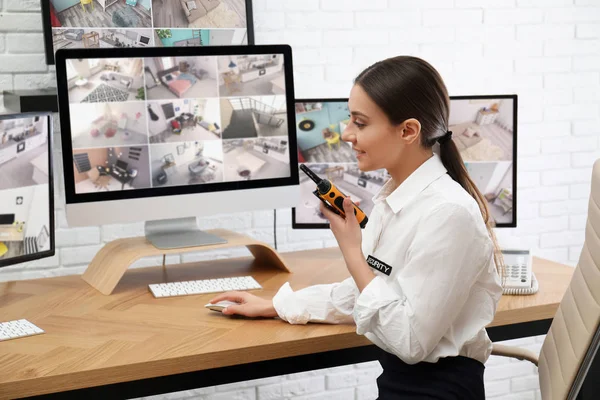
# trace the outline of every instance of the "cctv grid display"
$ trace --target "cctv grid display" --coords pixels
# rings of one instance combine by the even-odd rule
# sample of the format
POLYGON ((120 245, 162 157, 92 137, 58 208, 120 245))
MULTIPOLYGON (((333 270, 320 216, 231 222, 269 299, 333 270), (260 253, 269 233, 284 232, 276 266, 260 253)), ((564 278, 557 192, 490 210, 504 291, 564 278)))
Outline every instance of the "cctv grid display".
POLYGON ((233 183, 269 180, 273 185, 277 178, 291 178, 290 156, 290 139, 288 133, 287 106, 284 54, 223 55, 129 58, 70 58, 65 61, 70 119, 69 129, 72 152, 74 193, 78 195, 179 187, 204 186, 219 183, 233 183))
MULTIPOLYGON (((495 95, 491 96, 452 96, 450 105, 449 128, 453 133, 452 139, 458 148, 470 176, 486 199, 492 217, 498 227, 516 227, 516 121, 517 95, 495 95)), ((385 170, 363 172, 358 169, 357 160, 350 144, 341 140, 341 134, 350 122, 347 99, 297 99, 295 107, 298 154, 299 163, 304 163, 321 177, 331 180, 339 189, 347 195, 369 216, 374 205, 372 199, 390 177, 385 170)), ((328 221, 319 209, 320 200, 313 195, 315 184, 305 174, 299 173, 301 196, 298 207, 292 210, 293 228, 329 228, 328 221)))
POLYGON ((51 155, 49 151, 51 136, 50 115, 21 114, 0 117, 0 267, 54 255, 54 230, 51 155))
POLYGON ((209 46, 239 45, 254 44, 251 0, 81 0, 48 0, 42 2, 44 20, 47 63, 54 64, 54 52, 60 49, 97 48, 170 47, 209 46))

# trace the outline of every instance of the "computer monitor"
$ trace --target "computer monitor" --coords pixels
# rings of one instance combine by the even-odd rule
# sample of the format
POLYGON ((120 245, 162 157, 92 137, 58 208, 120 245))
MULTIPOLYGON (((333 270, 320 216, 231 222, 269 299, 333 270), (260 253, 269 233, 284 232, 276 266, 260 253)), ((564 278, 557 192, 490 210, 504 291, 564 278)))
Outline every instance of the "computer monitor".
POLYGON ((23 114, 0 115, 0 267, 53 256, 55 252, 54 239, 54 206, 52 160, 52 114, 27 113, 23 114))
POLYGON ((47 64, 54 64, 54 53, 60 49, 87 48, 126 48, 155 46, 163 47, 216 46, 254 44, 252 0, 100 0, 92 1, 88 4, 75 0, 45 0, 41 1, 47 64))
POLYGON ((127 169, 128 163, 122 160, 117 160, 115 164, 115 166, 119 168, 124 170, 127 169))
MULTIPOLYGON (((497 227, 516 227, 517 101, 517 95, 487 95, 483 96, 450 96, 449 129, 454 132, 452 137, 460 152, 467 169, 475 184, 485 197, 497 227)), ((297 99, 295 104, 297 127, 298 163, 304 163, 323 178, 327 178, 348 195, 369 215, 373 207, 372 199, 389 177, 385 170, 360 172, 350 144, 341 140, 341 134, 349 122, 348 99, 297 99)), ((320 200, 311 193, 315 190, 314 182, 300 173, 300 201, 298 206, 292 209, 292 228, 297 229, 329 229, 329 223, 319 209, 320 200)))
MULTIPOLYGON (((126 52, 113 49, 57 51, 57 74, 64 167, 67 221, 74 226, 194 217, 214 214, 259 209, 269 209, 295 206, 299 194, 296 143, 291 48, 284 45, 189 48, 157 48, 131 49, 126 52), (129 95, 117 98, 108 92, 103 96, 92 96, 75 83, 79 80, 78 71, 92 69, 108 75, 107 66, 118 65, 131 72, 131 85, 140 96, 129 95), (143 77, 148 69, 154 78, 143 77)), ((159 222, 146 222, 147 232, 154 232, 159 222)), ((167 231, 175 229, 171 221, 162 225, 167 231)))

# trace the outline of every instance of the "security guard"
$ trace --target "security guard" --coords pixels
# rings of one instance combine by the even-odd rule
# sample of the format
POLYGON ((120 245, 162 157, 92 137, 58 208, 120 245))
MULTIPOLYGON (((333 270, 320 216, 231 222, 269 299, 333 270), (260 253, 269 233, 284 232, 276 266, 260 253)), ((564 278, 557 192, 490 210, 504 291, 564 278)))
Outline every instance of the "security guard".
POLYGON ((284 284, 272 300, 266 300, 245 292, 224 293, 212 299, 212 303, 226 299, 240 303, 224 309, 223 314, 278 317, 292 324, 320 323, 356 323, 358 334, 363 334, 381 349, 380 362, 384 370, 377 380, 380 399, 485 399, 483 373, 492 345, 485 328, 493 319, 502 291, 500 278, 503 264, 485 200, 468 175, 459 152, 448 130, 449 100, 446 88, 438 72, 424 60, 407 55, 384 60, 369 67, 357 77, 349 98, 351 121, 341 137, 352 145, 361 171, 370 171, 385 168, 391 177, 374 199, 374 207, 363 235, 354 215, 350 199, 344 201, 346 219, 321 206, 339 245, 351 277, 339 283, 311 286, 294 292, 288 283, 284 284))

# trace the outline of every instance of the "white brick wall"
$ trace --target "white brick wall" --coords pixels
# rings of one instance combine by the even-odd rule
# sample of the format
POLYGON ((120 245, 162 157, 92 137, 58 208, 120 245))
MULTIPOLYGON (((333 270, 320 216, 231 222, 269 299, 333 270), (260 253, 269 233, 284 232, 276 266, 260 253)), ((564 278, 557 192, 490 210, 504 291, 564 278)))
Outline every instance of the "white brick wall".
MULTIPOLYGON (((296 97, 344 97, 348 95, 354 75, 376 60, 399 54, 408 54, 426 58, 442 73, 451 94, 517 93, 520 97, 519 118, 519 156, 518 229, 497 229, 499 240, 506 246, 525 244, 531 246, 535 254, 557 261, 574 265, 578 259, 583 241, 591 166, 600 153, 600 0, 253 0, 257 43, 290 43, 294 50, 296 97)), ((156 398, 179 398, 260 400, 290 398, 297 399, 375 399, 377 391, 375 381, 382 369, 374 362, 175 393, 156 398)), ((38 0, 0 0, 0 90, 54 86, 54 68, 45 66, 42 46, 41 19, 38 0)), ((63 183, 57 179, 56 207, 58 252, 54 257, 4 269, 0 273, 1 281, 81 273, 103 243, 120 237, 142 235, 143 224, 116 225, 71 229, 65 221, 63 183)), ((539 399, 536 371, 530 364, 493 358, 488 361, 485 378, 487 397, 491 399, 539 399)), ((335 241, 329 231, 292 231, 290 209, 278 210, 277 236, 280 252, 334 246, 335 241)), ((250 213, 239 213, 202 219, 202 228, 227 227, 272 243, 272 210, 250 213)), ((235 253, 213 252, 170 256, 169 263, 247 254, 240 251, 235 253)), ((513 341, 538 352, 544 336, 513 341)), ((135 266, 158 265, 162 259, 155 257, 141 260, 135 266)), ((56 176, 61 176, 59 159, 56 176)), ((61 142, 56 134, 57 148, 61 142)))

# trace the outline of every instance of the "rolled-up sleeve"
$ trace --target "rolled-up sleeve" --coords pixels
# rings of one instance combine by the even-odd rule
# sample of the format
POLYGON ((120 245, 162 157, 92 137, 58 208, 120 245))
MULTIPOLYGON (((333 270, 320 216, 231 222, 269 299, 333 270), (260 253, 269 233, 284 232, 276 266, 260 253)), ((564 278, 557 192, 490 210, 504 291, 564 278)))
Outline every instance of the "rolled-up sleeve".
POLYGON ((351 277, 339 283, 314 285, 294 292, 288 282, 284 284, 273 298, 273 305, 280 318, 292 324, 305 324, 309 322, 332 323, 353 323, 353 311, 359 291, 354 281, 351 277))
POLYGON ((423 218, 406 255, 406 263, 395 279, 401 290, 394 289, 381 277, 374 278, 364 289, 358 297, 353 314, 358 334, 370 334, 375 336, 406 363, 413 364, 424 360, 435 348, 455 320, 468 299, 469 293, 480 273, 486 270, 493 246, 489 237, 479 230, 472 215, 461 206, 446 203, 423 218))

